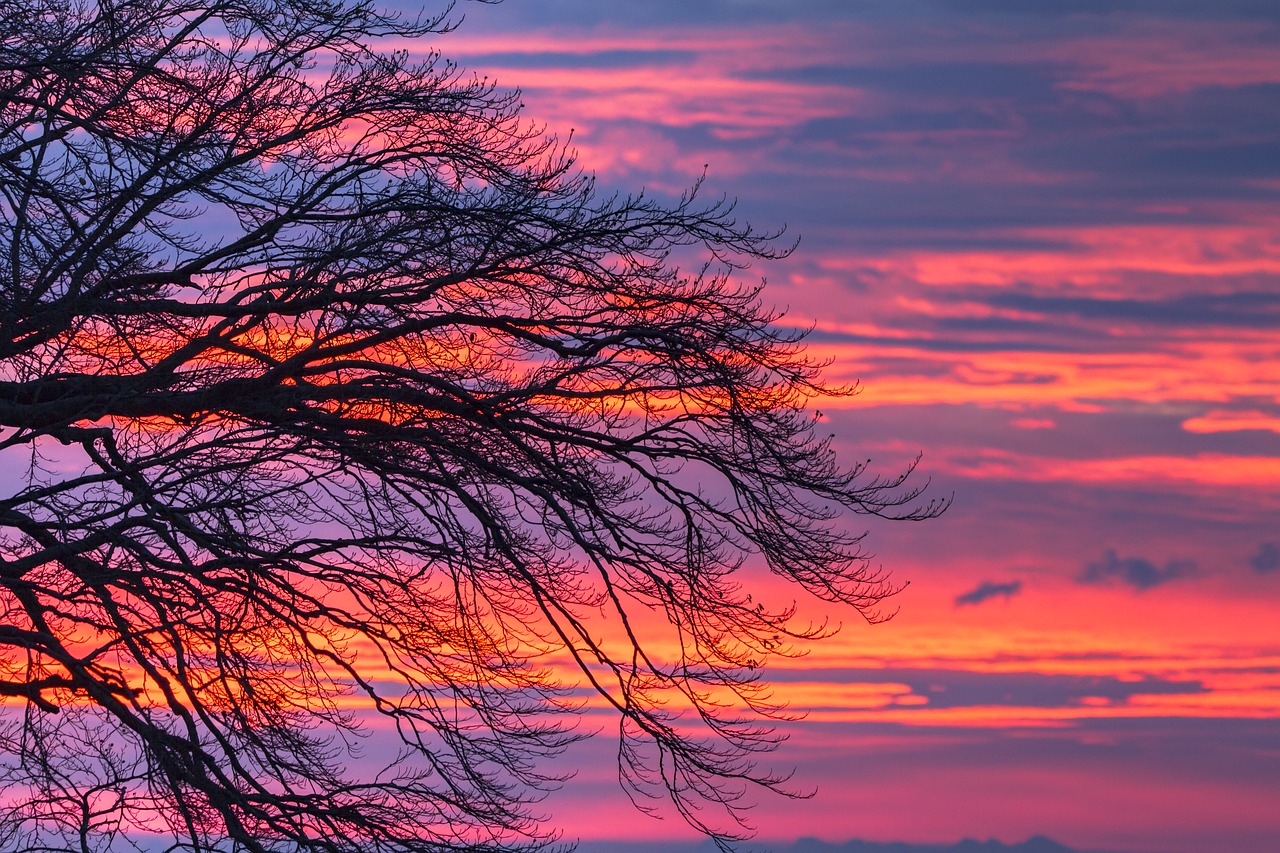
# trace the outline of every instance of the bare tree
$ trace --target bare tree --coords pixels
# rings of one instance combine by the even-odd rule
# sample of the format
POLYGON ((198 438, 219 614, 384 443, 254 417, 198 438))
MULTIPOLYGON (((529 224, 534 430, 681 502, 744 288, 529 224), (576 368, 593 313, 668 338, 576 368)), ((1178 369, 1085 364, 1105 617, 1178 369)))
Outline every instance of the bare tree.
POLYGON ((735 221, 731 203, 700 201, 696 186, 676 202, 601 193, 560 144, 518 119, 518 98, 430 53, 424 60, 394 46, 448 30, 447 15, 401 20, 359 0, 7 0, 0 8, 0 639, 0 842, 6 850, 95 850, 148 838, 173 851, 430 851, 540 848, 555 839, 532 807, 554 780, 543 761, 576 737, 573 711, 603 701, 618 719, 620 776, 639 804, 665 795, 693 825, 721 840, 733 836, 745 785, 780 783, 753 759, 776 743, 767 719, 780 712, 757 679, 766 661, 823 630, 796 623, 790 604, 755 600, 739 580, 750 561, 826 600, 850 604, 869 617, 893 587, 867 563, 855 514, 922 519, 940 510, 902 482, 839 466, 806 406, 823 389, 815 366, 739 276, 748 261, 787 254, 776 238, 735 221))

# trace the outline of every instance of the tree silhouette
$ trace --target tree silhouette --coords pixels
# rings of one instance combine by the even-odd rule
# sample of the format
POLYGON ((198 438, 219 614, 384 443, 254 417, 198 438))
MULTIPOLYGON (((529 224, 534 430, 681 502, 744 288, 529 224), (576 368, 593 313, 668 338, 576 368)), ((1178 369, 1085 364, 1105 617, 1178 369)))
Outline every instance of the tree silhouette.
POLYGON ((392 48, 449 29, 447 14, 403 20, 358 0, 9 0, 0 7, 0 604, 0 839, 3 850, 120 850, 140 838, 174 851, 429 851, 539 848, 555 838, 531 807, 555 780, 543 762, 577 736, 573 712, 603 702, 618 722, 620 776, 638 803, 665 795, 694 826, 721 840, 734 834, 744 785, 780 783, 752 760, 775 743, 767 718, 780 712, 757 679, 766 661, 823 630, 795 623, 792 606, 755 600, 739 580, 748 561, 868 616, 893 588, 867 563, 853 514, 922 519, 940 510, 902 482, 839 466, 806 406, 823 389, 815 366, 738 275, 749 260, 786 255, 776 238, 735 221, 731 203, 700 201, 696 185, 676 202, 601 193, 560 143, 518 119, 518 97, 439 58, 392 48))

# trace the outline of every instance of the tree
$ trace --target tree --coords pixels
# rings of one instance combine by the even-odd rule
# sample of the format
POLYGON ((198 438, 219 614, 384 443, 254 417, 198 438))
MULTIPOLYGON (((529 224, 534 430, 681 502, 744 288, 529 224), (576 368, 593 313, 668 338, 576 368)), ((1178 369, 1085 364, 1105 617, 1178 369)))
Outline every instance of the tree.
POLYGON ((825 600, 850 604, 870 618, 894 587, 867 562, 854 514, 924 519, 941 510, 903 482, 838 465, 807 404, 826 390, 813 363, 739 275, 750 260, 785 256, 787 247, 735 220, 731 203, 700 200, 697 185, 676 202, 602 193, 562 144, 520 120, 518 97, 441 59, 383 47, 447 31, 450 14, 402 20, 360 0, 13 0, 0 7, 0 393, 0 665, 1 845, 5 850, 97 849, 160 836, 172 851, 425 851, 539 848, 553 838, 531 807, 554 780, 542 761, 579 735, 572 724, 584 687, 618 719, 620 776, 638 801, 665 794, 693 825, 721 840, 732 836, 744 784, 780 784, 753 759, 776 742, 766 721, 780 712, 758 680, 765 662, 824 629, 796 623, 792 606, 754 600, 740 580, 744 563, 758 564, 825 600))

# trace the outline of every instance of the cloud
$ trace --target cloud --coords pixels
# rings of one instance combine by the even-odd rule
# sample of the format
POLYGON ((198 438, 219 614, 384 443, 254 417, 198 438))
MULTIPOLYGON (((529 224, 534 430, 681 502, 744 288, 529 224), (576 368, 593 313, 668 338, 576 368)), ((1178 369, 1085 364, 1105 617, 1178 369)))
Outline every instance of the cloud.
POLYGON ((1029 313, 1051 316, 1071 315, 1083 319, 1113 323, 1126 321, 1183 328, 1190 326, 1215 325, 1230 327, 1271 329, 1280 326, 1280 294, 1245 291, 1226 294, 1188 294, 1169 299, 1147 299, 1081 296, 1053 296, 1023 292, 1002 291, 988 296, 985 301, 990 305, 1019 312, 1019 316, 1029 313))
MULTIPOLYGON (((984 841, 965 840, 952 844, 925 844, 902 842, 868 841, 857 839, 841 842, 829 842, 810 837, 802 837, 790 844, 780 845, 776 842, 770 846, 779 853, 976 853, 1075 853, 1075 849, 1063 845, 1043 835, 1036 835, 1023 842, 1007 844, 995 839, 984 841)), ((714 845, 705 841, 671 841, 665 842, 597 841, 585 840, 576 848, 581 853, 706 853, 714 849, 714 845)))
POLYGON ((1084 584, 1108 584, 1119 582, 1141 592, 1162 585, 1171 581, 1196 576, 1197 566, 1190 560, 1169 560, 1162 569, 1151 561, 1138 557, 1119 557, 1114 550, 1108 550, 1103 561, 1091 563, 1077 576, 1077 581, 1084 584))
POLYGON ((1182 430, 1201 435, 1226 432, 1265 431, 1280 433, 1280 415, 1255 409, 1212 409, 1199 416, 1182 421, 1182 430))
POLYGON ((984 581, 978 587, 955 598, 955 606, 974 605, 980 604, 998 596, 1004 597, 1006 601, 1021 592, 1022 586, 1022 581, 1013 581, 1001 583, 989 581, 984 581))
POLYGON ((1280 544, 1272 542, 1267 542, 1259 545, 1258 552, 1250 559, 1250 563, 1254 570, 1260 573, 1269 573, 1280 570, 1280 544))
POLYGON ((1125 706, 1136 696, 1192 696, 1211 691, 1200 679, 1169 678, 1147 674, 1139 677, 1098 674, 1047 673, 1030 671, 998 672, 926 667, 816 667, 773 670, 768 676, 770 683, 786 684, 793 706, 811 711, 836 708, 856 714, 861 712, 843 702, 838 686, 868 686, 887 685, 896 687, 894 706, 911 710, 996 707, 1013 708, 1078 708, 1082 706, 1125 706), (797 687, 802 683, 816 687, 809 693, 797 687))

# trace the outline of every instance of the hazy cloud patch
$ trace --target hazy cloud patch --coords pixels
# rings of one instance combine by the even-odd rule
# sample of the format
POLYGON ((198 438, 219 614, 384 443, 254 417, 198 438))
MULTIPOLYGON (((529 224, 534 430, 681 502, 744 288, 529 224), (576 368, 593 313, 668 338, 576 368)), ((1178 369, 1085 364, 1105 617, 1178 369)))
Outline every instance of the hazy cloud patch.
POLYGON ((1254 570, 1260 573, 1269 573, 1280 570, 1280 544, 1273 542, 1267 542, 1259 545, 1257 553, 1250 558, 1250 564, 1254 570))
POLYGON ((1137 591, 1145 591, 1175 580, 1193 577, 1199 572, 1195 563, 1188 560, 1170 560, 1162 568, 1149 560, 1138 557, 1121 557, 1113 550, 1108 550, 1103 560, 1089 564, 1076 578, 1079 583, 1101 585, 1118 583, 1131 587, 1137 591))

